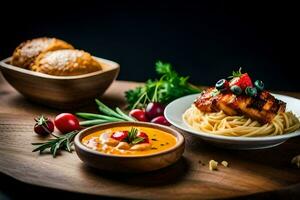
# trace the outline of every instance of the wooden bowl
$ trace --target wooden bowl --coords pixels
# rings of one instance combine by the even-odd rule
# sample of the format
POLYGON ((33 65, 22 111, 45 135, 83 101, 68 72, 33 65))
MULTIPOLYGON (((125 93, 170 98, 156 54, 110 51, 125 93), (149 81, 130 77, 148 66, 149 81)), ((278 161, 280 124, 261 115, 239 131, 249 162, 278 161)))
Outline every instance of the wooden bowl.
POLYGON ((168 166, 176 162, 182 155, 184 151, 184 137, 177 131, 168 127, 151 123, 135 122, 116 122, 114 123, 109 123, 101 125, 97 125, 86 129, 82 131, 76 136, 74 140, 75 148, 77 154, 82 161, 88 165, 101 170, 121 172, 126 172, 135 173, 151 171, 160 169, 168 166), (153 154, 148 155, 128 156, 106 154, 89 148, 82 144, 82 138, 96 131, 107 129, 119 126, 140 126, 153 128, 158 129, 164 131, 173 135, 177 138, 177 142, 175 146, 167 150, 153 154))
POLYGON ((93 99, 102 95, 105 91, 116 78, 119 72, 119 64, 105 59, 94 57, 96 59, 101 63, 103 70, 81 75, 71 76, 55 76, 32 71, 14 66, 9 64, 11 59, 11 58, 4 59, 0 63, 0 68, 5 79, 18 91, 26 97, 31 100, 51 107, 65 109, 77 107, 84 104, 93 99))

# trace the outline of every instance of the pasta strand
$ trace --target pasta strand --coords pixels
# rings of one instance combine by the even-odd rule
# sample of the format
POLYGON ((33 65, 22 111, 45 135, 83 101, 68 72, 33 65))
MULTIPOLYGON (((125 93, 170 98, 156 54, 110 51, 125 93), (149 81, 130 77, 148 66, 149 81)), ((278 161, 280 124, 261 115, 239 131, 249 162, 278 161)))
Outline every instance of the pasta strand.
POLYGON ((281 113, 275 116, 272 122, 265 124, 261 124, 257 121, 245 116, 228 116, 222 111, 214 113, 206 113, 202 112, 193 105, 183 114, 183 119, 189 126, 195 130, 202 131, 216 135, 235 136, 253 137, 262 136, 280 135, 292 132, 300 128, 300 123, 298 118, 291 112, 281 113))

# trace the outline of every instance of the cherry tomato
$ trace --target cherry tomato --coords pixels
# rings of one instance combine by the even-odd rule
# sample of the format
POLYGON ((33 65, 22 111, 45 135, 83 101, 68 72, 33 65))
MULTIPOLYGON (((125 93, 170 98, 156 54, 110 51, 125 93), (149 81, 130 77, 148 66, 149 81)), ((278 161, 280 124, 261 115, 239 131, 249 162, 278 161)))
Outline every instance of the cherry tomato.
POLYGON ((230 87, 234 86, 235 85, 240 87, 243 92, 246 88, 247 87, 253 87, 253 85, 252 81, 250 77, 247 73, 245 73, 243 74, 238 77, 233 78, 230 82, 230 87))
POLYGON ((114 132, 111 136, 111 138, 116 139, 114 140, 122 141, 128 137, 128 131, 118 131, 114 132))
POLYGON ((144 110, 138 109, 134 109, 130 111, 129 114, 132 118, 133 117, 139 121, 146 122, 148 122, 149 121, 144 110))
POLYGON ((154 123, 163 125, 168 126, 172 125, 166 120, 167 119, 163 116, 159 116, 157 117, 152 119, 151 122, 154 123))
POLYGON ((42 117, 35 118, 36 124, 35 122, 34 128, 34 132, 40 135, 45 136, 53 132, 54 130, 54 123, 49 119, 47 117, 41 116, 42 117))
POLYGON ((159 103, 155 102, 150 102, 147 106, 145 111, 148 118, 151 119, 152 119, 161 115, 163 115, 164 110, 164 106, 159 103))
POLYGON ((77 130, 81 129, 80 128, 79 122, 77 118, 73 114, 67 113, 62 113, 58 115, 57 115, 54 121, 56 128, 62 133, 68 133, 77 130))
POLYGON ((140 132, 136 135, 139 137, 143 138, 145 139, 141 142, 139 142, 139 144, 142 143, 149 143, 149 138, 147 134, 143 132, 140 132))

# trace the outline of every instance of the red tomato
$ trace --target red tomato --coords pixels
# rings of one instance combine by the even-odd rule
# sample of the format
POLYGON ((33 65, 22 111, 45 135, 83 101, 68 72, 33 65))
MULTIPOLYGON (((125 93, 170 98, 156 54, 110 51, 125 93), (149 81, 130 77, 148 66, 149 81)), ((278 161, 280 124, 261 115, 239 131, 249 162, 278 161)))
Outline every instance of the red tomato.
POLYGON ((56 128, 62 133, 66 133, 71 132, 76 130, 80 130, 80 127, 78 119, 73 114, 67 113, 62 113, 58 115, 57 115, 54 121, 56 128))
POLYGON ((170 126, 171 125, 164 116, 159 116, 151 120, 152 123, 161 124, 161 125, 170 126))
POLYGON ((47 117, 41 116, 42 117, 35 118, 36 123, 34 127, 34 132, 40 135, 46 136, 47 135, 53 132, 54 130, 54 123, 49 119, 47 117))
POLYGON ((236 85, 240 87, 243 91, 248 87, 253 87, 253 84, 251 79, 247 73, 242 74, 240 77, 233 78, 230 82, 230 86, 236 85))
POLYGON ((116 139, 114 140, 122 141, 126 139, 128 135, 128 131, 118 131, 114 132, 111 136, 111 138, 116 139))
POLYGON ((138 109, 134 109, 130 111, 129 114, 130 116, 138 120, 138 121, 147 122, 149 121, 144 110, 138 109))
POLYGON ((137 136, 143 138, 144 140, 138 144, 143 143, 149 143, 149 138, 147 134, 143 132, 139 132, 137 135, 137 136))

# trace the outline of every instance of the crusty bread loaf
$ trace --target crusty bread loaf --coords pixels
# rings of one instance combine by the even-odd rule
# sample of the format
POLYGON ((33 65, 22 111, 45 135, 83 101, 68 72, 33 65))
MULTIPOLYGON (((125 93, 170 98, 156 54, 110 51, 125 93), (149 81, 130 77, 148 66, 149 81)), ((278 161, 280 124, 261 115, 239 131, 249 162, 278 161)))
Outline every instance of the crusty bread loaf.
POLYGON ((59 50, 42 53, 35 59, 34 63, 30 66, 30 70, 39 72, 51 75, 62 76, 66 76, 79 75, 97 71, 102 69, 100 63, 93 58, 90 54, 81 50, 75 50, 65 49, 63 50, 59 50))
POLYGON ((40 53, 62 49, 74 49, 74 47, 66 42, 60 39, 43 37, 44 38, 38 38, 26 41, 20 44, 15 50, 12 57, 11 64, 22 68, 28 69, 35 59, 40 53))

